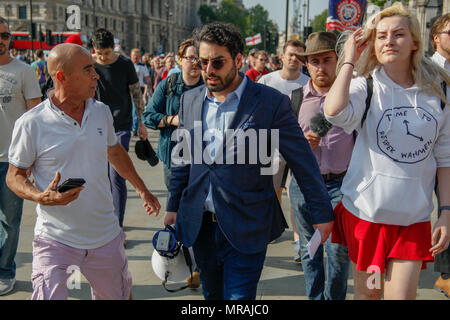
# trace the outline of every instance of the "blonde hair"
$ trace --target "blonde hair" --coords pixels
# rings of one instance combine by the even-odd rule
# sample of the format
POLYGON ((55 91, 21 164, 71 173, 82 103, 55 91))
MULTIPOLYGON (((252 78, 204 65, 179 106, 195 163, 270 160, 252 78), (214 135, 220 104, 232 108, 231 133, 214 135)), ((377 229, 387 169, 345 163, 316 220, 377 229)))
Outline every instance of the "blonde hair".
MULTIPOLYGON (((377 66, 381 65, 375 55, 374 44, 376 36, 376 29, 378 22, 387 17, 399 16, 406 19, 414 42, 417 46, 417 50, 413 51, 411 55, 411 73, 416 84, 426 93, 430 95, 439 96, 442 101, 446 102, 446 98, 441 86, 441 84, 444 80, 449 86, 450 82, 450 77, 445 70, 433 62, 424 55, 423 42, 421 36, 420 25, 415 15, 410 12, 401 2, 396 2, 391 6, 379 12, 368 20, 364 28, 364 37, 368 44, 362 53, 358 61, 355 65, 355 70, 358 76, 363 76, 367 77, 377 66)), ((343 63, 344 55, 343 50, 339 58, 337 72, 338 72, 343 63)))
POLYGON ((139 53, 140 55, 141 52, 139 48, 134 48, 131 50, 131 54, 135 52, 139 53))

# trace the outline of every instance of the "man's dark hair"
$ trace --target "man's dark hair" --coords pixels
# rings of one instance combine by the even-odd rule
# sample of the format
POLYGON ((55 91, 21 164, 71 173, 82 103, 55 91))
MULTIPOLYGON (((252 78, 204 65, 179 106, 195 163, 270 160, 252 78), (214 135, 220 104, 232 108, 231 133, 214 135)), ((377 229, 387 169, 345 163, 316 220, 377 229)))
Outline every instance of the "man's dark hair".
POLYGON ((115 45, 114 40, 114 35, 109 31, 103 28, 102 28, 95 30, 92 40, 93 47, 99 49, 114 48, 115 45))
POLYGON ((233 59, 240 53, 242 54, 244 49, 244 41, 241 34, 237 28, 233 25, 229 23, 219 22, 214 22, 202 26, 194 31, 194 37, 195 45, 198 52, 200 42, 204 42, 213 43, 218 45, 227 47, 233 59))
POLYGON ((276 65, 280 65, 281 63, 278 57, 277 56, 273 56, 272 58, 271 56, 271 60, 272 64, 276 65))
POLYGON ((43 50, 39 49, 35 52, 36 57, 40 58, 44 57, 44 53, 43 50))

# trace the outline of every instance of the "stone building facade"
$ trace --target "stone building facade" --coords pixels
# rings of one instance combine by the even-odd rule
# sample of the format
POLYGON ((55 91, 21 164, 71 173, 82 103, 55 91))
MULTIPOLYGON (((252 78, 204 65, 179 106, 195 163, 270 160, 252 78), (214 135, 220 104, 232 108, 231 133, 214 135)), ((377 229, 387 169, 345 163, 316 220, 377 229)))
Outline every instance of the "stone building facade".
MULTIPOLYGON (((90 38, 94 30, 98 28, 106 28, 112 32, 126 50, 136 47, 142 48, 147 52, 155 53, 159 51, 169 52, 176 51, 179 44, 191 35, 193 29, 201 24, 197 13, 202 0, 50 0, 44 1, 32 0, 32 19, 42 31, 49 29, 54 32, 69 31, 66 22, 68 16, 66 12, 67 7, 74 5, 80 7, 80 15, 81 29, 71 31, 80 31, 90 38)), ((0 15, 9 21, 11 31, 28 31, 30 23, 30 0, 1 0, 0 5, 0 15)))
POLYGON ((437 18, 442 15, 450 12, 450 0, 409 0, 409 8, 417 13, 417 17, 419 20, 421 27, 422 39, 423 37, 425 50, 430 56, 434 50, 431 43, 430 33, 431 27, 437 18))

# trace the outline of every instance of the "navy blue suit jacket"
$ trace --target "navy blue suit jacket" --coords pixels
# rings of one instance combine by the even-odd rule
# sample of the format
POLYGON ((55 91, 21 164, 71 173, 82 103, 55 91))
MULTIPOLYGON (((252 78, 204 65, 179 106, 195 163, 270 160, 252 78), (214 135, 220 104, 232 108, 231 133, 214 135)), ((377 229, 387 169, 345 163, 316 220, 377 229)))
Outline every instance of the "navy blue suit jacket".
MULTIPOLYGON (((279 237, 287 226, 273 186, 273 175, 261 175, 261 168, 266 167, 258 156, 256 163, 249 159, 249 147, 255 147, 255 143, 250 144, 249 140, 245 141, 245 164, 226 164, 225 160, 220 164, 195 163, 194 150, 204 152, 202 137, 194 137, 194 121, 202 121, 203 105, 206 89, 205 84, 186 92, 181 96, 179 116, 180 122, 179 128, 190 134, 190 163, 172 166, 167 211, 177 212, 176 223, 177 238, 187 247, 194 244, 201 227, 205 201, 211 182, 214 205, 219 226, 233 247, 241 252, 249 254, 260 252, 265 249, 269 242, 279 237)), ((270 137, 270 130, 279 129, 279 151, 287 162, 300 186, 312 214, 313 224, 323 223, 335 220, 330 199, 316 160, 292 110, 289 97, 272 88, 256 83, 249 79, 229 129, 256 130, 267 129, 270 137)), ((235 147, 231 151, 235 153, 240 149, 235 147)), ((258 137, 258 149, 260 137, 258 137)))

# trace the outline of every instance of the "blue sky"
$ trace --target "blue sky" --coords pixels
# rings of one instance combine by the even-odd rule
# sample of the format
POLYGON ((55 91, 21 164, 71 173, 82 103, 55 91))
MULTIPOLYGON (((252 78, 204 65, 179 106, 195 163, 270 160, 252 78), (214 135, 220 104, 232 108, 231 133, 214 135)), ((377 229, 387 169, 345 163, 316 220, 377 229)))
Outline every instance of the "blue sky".
MULTIPOLYGON (((269 18, 277 23, 280 31, 285 31, 286 4, 286 0, 243 0, 244 5, 247 9, 258 4, 262 5, 269 13, 269 18)), ((328 9, 328 0, 309 0, 310 4, 310 10, 309 15, 311 21, 316 15, 320 14, 323 10, 328 9)), ((293 2, 294 1, 290 0, 289 9, 289 16, 291 17, 293 14, 293 2)), ((308 0, 298 0, 301 5, 308 0)), ((301 12, 303 12, 303 7, 301 7, 301 12)))

